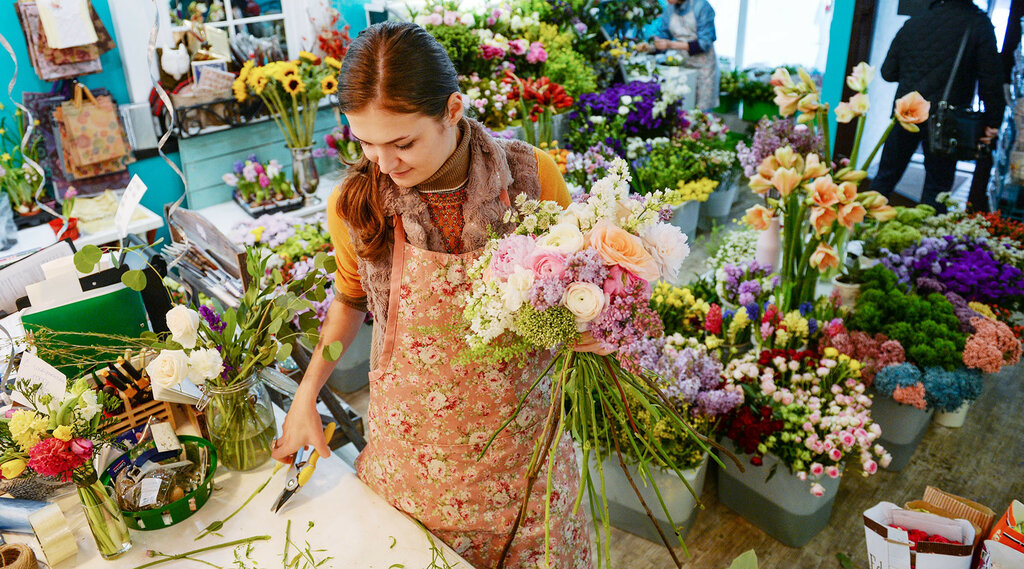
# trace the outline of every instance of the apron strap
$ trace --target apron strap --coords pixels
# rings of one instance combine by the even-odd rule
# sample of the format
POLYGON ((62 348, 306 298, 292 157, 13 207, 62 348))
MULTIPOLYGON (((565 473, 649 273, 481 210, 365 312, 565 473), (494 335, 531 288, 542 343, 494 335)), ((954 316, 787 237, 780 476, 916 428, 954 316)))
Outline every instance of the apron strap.
POLYGON ((393 218, 394 222, 394 237, 391 274, 390 275, 390 289, 388 297, 388 315, 385 327, 383 347, 377 361, 377 369, 384 370, 390 361, 396 341, 400 293, 405 265, 406 247, 406 238, 401 215, 396 214, 393 218))

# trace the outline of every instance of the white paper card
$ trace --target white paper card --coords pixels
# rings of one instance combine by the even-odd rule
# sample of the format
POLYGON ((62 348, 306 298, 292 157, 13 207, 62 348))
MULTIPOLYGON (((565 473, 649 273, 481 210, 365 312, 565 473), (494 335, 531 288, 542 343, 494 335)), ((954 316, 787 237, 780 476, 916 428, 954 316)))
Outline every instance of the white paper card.
MULTIPOLYGON (((64 374, 31 352, 23 352, 18 373, 18 378, 33 384, 40 384, 41 387, 37 395, 48 394, 58 401, 62 401, 67 389, 67 379, 64 374)), ((22 394, 15 392, 13 397, 14 401, 26 406, 32 406, 22 394)))
POLYGON ((180 442, 174 431, 172 426, 167 422, 156 423, 151 426, 151 431, 156 448, 160 452, 164 452, 172 450, 180 450, 181 446, 180 442))
POLYGON ((118 237, 122 239, 128 235, 128 226, 135 211, 148 188, 142 181, 137 174, 134 174, 121 198, 118 209, 115 214, 115 226, 117 231, 118 237))
POLYGON ((40 20, 46 36, 48 47, 55 49, 60 49, 97 43, 98 40, 86 0, 38 0, 37 4, 40 14, 40 20))

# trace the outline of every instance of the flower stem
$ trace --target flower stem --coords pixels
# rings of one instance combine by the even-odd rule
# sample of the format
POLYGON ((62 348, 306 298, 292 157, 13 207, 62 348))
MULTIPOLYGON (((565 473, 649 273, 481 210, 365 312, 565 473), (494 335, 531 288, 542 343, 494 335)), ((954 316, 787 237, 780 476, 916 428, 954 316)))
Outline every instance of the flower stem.
MULTIPOLYGON (((895 117, 894 117, 880 138, 860 169, 865 170, 869 167, 878 151, 882 146, 892 131, 897 121, 895 117)), ((851 160, 851 166, 855 166, 853 160, 851 160)))
POLYGON ((170 561, 188 558, 199 553, 241 545, 249 544, 256 541, 263 541, 270 540, 272 536, 266 535, 261 536, 257 536, 241 539, 226 543, 209 546, 197 549, 184 553, 166 557, 162 559, 137 566, 133 569, 144 569, 170 561))
POLYGON ((858 119, 855 138, 850 158, 850 166, 854 167, 856 166, 859 149, 865 126, 866 119, 866 115, 860 115, 858 119))
POLYGON ((255 496, 259 494, 269 483, 283 465, 283 463, 279 463, 275 465, 270 477, 253 492, 244 503, 240 506, 223 520, 212 522, 200 535, 196 537, 195 542, 209 534, 220 529, 228 521, 248 505, 255 496))

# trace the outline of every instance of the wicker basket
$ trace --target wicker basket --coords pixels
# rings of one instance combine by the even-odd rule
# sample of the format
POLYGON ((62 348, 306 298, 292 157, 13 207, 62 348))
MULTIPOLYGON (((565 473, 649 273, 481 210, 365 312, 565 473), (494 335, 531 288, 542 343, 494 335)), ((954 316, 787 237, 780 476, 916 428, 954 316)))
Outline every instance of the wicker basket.
POLYGON ((177 428, 174 415, 174 404, 168 402, 153 400, 140 405, 133 405, 123 394, 119 394, 124 405, 124 412, 113 417, 116 421, 105 428, 105 432, 115 435, 145 425, 150 417, 155 417, 161 422, 168 422, 173 428, 177 428))

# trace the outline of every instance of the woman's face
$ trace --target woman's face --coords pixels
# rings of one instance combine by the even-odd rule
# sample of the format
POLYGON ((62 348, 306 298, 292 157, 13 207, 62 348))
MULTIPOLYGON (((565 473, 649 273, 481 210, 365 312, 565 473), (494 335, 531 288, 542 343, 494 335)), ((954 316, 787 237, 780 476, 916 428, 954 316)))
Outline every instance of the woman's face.
POLYGON ((443 120, 420 113, 394 113, 374 104, 358 111, 345 113, 352 133, 360 142, 364 153, 368 160, 378 165, 381 172, 390 176, 395 183, 402 187, 413 187, 426 180, 434 174, 454 151, 457 143, 458 123, 463 115, 462 99, 455 92, 449 100, 448 110, 443 120))

